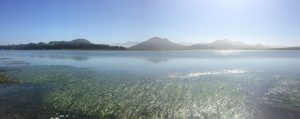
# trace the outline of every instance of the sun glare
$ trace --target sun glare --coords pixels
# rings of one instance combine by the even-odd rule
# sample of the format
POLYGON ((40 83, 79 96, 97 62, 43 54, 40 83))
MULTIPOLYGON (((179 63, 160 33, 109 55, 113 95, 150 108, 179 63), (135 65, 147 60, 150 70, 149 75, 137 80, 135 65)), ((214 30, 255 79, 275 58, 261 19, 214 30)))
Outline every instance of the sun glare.
POLYGON ((213 0, 211 1, 215 3, 212 4, 215 4, 224 9, 229 9, 227 10, 234 9, 246 9, 255 7, 255 4, 258 2, 255 0, 213 0))
POLYGON ((241 51, 239 50, 217 50, 216 49, 215 54, 223 56, 236 55, 240 54, 241 51))

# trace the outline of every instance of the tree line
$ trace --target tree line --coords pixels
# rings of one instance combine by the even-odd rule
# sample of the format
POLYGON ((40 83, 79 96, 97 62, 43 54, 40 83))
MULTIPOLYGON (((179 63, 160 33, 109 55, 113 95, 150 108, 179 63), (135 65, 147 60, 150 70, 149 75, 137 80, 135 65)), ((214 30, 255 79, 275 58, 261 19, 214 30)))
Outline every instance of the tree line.
POLYGON ((32 43, 16 45, 8 45, 0 46, 0 49, 5 50, 62 50, 66 49, 79 50, 114 50, 124 50, 127 48, 120 46, 112 46, 101 44, 80 44, 62 43, 53 44, 41 42, 39 43, 32 43))

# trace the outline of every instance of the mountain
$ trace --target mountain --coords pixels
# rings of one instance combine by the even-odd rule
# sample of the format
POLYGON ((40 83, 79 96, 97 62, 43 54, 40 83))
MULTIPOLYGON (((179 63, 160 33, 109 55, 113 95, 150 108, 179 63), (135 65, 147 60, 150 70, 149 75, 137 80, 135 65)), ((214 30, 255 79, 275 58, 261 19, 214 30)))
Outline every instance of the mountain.
POLYGON ((129 50, 180 50, 184 48, 186 46, 182 45, 172 42, 165 38, 155 37, 153 37, 148 40, 140 43, 129 48, 129 50))
POLYGON ((140 43, 136 45, 129 48, 131 50, 260 50, 269 49, 269 48, 263 45, 258 44, 256 45, 250 45, 242 42, 236 41, 231 41, 226 39, 222 40, 217 40, 213 42, 209 43, 201 44, 196 44, 188 46, 183 45, 176 43, 173 42, 165 38, 155 37, 153 37, 148 40, 140 43))
POLYGON ((80 39, 75 39, 69 42, 71 44, 94 44, 89 41, 85 39, 79 38, 80 39))
POLYGON ((138 44, 139 43, 141 42, 123 42, 125 43, 121 43, 109 44, 112 46, 120 46, 128 48, 138 44))
POLYGON ((186 49, 191 50, 250 50, 254 49, 252 50, 259 49, 267 49, 267 47, 259 44, 257 45, 252 45, 246 44, 242 42, 236 41, 231 41, 226 39, 224 40, 217 40, 211 43, 203 44, 198 44, 192 45, 187 47, 186 49))
POLYGON ((48 44, 52 45, 65 44, 79 45, 88 44, 94 44, 89 41, 85 39, 79 38, 77 39, 75 39, 71 41, 50 41, 48 44))

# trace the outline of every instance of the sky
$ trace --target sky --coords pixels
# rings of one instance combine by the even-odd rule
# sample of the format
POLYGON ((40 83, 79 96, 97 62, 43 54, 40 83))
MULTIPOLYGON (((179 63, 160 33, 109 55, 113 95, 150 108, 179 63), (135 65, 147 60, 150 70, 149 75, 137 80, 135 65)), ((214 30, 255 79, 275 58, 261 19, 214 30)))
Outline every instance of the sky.
POLYGON ((0 45, 26 43, 32 42, 67 41, 79 38, 84 38, 89 40, 94 43, 109 44, 135 41, 139 42, 144 41, 154 36, 166 38, 173 41, 181 43, 202 43, 211 42, 217 40, 226 39, 253 44, 261 43, 260 44, 284 46, 300 46, 300 0, 0 0, 0 45))

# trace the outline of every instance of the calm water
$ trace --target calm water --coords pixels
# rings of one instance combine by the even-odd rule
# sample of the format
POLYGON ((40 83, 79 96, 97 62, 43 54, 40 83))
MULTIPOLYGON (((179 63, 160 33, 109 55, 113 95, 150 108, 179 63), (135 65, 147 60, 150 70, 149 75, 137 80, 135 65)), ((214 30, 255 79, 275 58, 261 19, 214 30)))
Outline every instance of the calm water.
POLYGON ((9 79, 19 81, 19 84, 0 84, 0 118, 123 118, 213 118, 236 119, 300 119, 300 51, 0 51, 0 72, 5 73, 9 79))

